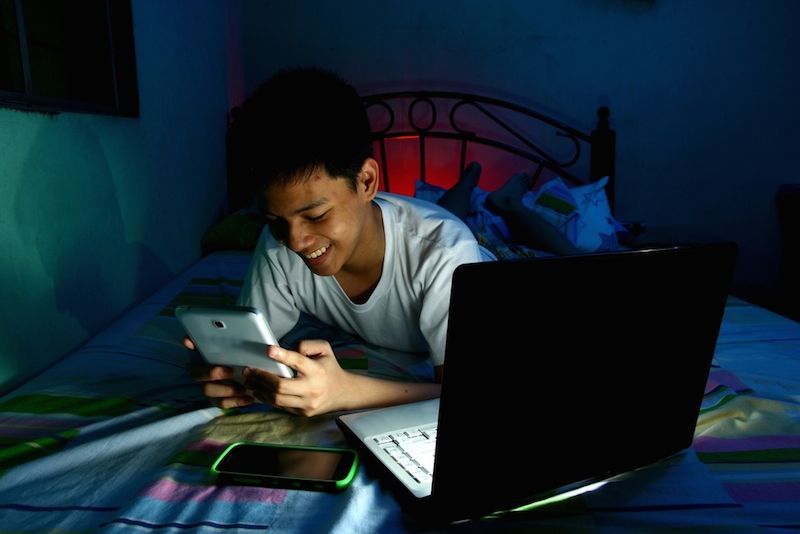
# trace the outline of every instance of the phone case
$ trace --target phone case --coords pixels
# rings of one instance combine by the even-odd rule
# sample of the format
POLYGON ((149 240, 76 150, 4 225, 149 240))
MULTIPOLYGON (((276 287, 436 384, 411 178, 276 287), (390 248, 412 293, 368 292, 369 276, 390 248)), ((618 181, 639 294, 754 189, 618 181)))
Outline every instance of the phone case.
POLYGON ((231 444, 224 450, 210 468, 213 478, 220 484, 243 485, 336 492, 341 491, 348 487, 354 478, 359 465, 359 455, 354 449, 279 444, 243 441, 231 444))
POLYGON ((178 306, 175 311, 176 316, 202 356, 209 364, 237 367, 251 367, 263 369, 284 377, 293 377, 294 373, 291 368, 266 356, 266 345, 278 345, 278 341, 272 332, 262 314, 255 308, 236 306, 218 307, 178 306))

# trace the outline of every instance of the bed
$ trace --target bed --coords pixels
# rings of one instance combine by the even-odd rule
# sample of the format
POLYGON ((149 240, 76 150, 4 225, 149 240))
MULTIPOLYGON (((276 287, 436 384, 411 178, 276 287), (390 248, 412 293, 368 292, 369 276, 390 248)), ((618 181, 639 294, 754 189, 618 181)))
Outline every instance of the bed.
MULTIPOLYGON (((246 207, 247 193, 230 168, 231 214, 204 237, 204 256, 79 349, 57 360, 48 370, 0 397, 0 529, 10 532, 390 532, 428 531, 402 511, 393 492, 372 469, 361 468, 350 488, 340 494, 238 486, 215 486, 208 471, 217 454, 229 443, 243 439, 281 443, 344 446, 346 442, 331 415, 304 419, 263 406, 224 411, 210 406, 186 371, 195 356, 180 345, 183 333, 172 312, 179 304, 231 304, 239 293, 253 244, 264 222, 246 207)), ((731 296, 727 306, 691 450, 586 494, 553 505, 451 525, 447 531, 601 531, 605 532, 676 531, 785 531, 800 529, 800 324, 731 296)), ((522 106, 480 96, 417 91, 365 97, 375 124, 377 153, 388 176, 388 190, 425 196, 453 182, 468 160, 479 159, 487 172, 480 185, 486 189, 521 166, 543 178, 538 188, 563 201, 557 214, 577 227, 596 218, 622 236, 628 226, 614 224, 614 133, 609 126, 610 110, 601 108, 590 134, 522 106), (576 190, 605 197, 606 207, 598 214, 579 210, 576 190), (500 127, 501 134, 488 133, 487 124, 500 127)), ((426 362, 360 341, 305 316, 283 342, 288 345, 306 336, 330 339, 342 367, 385 377, 428 381, 433 371, 426 362)), ((660 361, 643 365, 643 379, 660 361)), ((544 210, 554 205, 552 199, 540 203, 544 210)), ((670 395, 678 392, 658 391, 653 395, 670 395)))

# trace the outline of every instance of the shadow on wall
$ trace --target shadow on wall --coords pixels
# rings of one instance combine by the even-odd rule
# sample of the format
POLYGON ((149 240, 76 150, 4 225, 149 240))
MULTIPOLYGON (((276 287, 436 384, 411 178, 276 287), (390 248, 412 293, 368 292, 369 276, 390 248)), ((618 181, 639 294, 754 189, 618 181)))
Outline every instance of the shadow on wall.
POLYGON ((21 241, 34 250, 28 250, 26 269, 29 273, 21 287, 11 290, 20 293, 23 309, 13 319, 14 357, 23 359, 30 349, 39 360, 37 367, 44 366, 106 325, 129 306, 153 290, 155 285, 173 276, 162 259, 146 246, 127 241, 117 190, 103 147, 94 131, 79 119, 65 126, 63 120, 47 121, 38 132, 22 168, 22 178, 15 200, 15 215, 21 241), (41 353, 59 348, 61 353, 41 353), (51 336, 51 339, 37 339, 36 336, 51 336))

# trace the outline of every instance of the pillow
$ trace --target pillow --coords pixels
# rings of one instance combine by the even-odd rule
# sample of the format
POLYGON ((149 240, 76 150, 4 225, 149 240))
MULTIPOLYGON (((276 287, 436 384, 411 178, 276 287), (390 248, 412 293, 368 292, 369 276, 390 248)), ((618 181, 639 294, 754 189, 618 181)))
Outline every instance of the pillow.
MULTIPOLYGON (((605 188, 609 177, 604 177, 595 182, 577 187, 569 187, 559 176, 546 182, 535 191, 526 192, 523 197, 523 203, 561 231, 581 251, 590 252, 618 249, 617 231, 624 231, 624 227, 611 215, 605 188)), ((446 189, 417 180, 415 190, 415 197, 435 202, 444 194, 446 189)), ((492 214, 481 205, 487 193, 481 190, 479 195, 473 194, 472 211, 492 214)), ((494 220, 498 235, 507 240, 508 233, 502 221, 494 220)))
POLYGON ((443 194, 444 194, 447 189, 424 182, 421 180, 416 180, 414 197, 436 203, 443 194))
POLYGON ((616 232, 624 228, 615 220, 611 214, 605 189, 609 177, 604 177, 597 181, 582 186, 568 187, 559 176, 545 183, 535 194, 533 200, 529 204, 524 197, 523 202, 560 230, 580 250, 586 252, 613 250, 619 248, 616 232))
POLYGON ((584 251, 605 251, 620 248, 616 233, 625 229, 611 214, 605 187, 608 181, 608 176, 586 185, 574 187, 570 190, 576 202, 579 214, 578 223, 578 238, 575 243, 576 247, 584 251))
POLYGON ((264 216, 259 213, 243 209, 231 214, 206 232, 201 241, 202 250, 204 254, 222 250, 245 250, 250 251, 254 250, 262 230, 266 222, 264 216))
POLYGON ((538 214, 548 222, 554 226, 573 243, 577 246, 579 225, 578 220, 580 214, 574 197, 569 189, 559 176, 547 182, 534 192, 526 193, 523 197, 523 204, 538 214))
MULTIPOLYGON (((476 186, 471 191, 469 213, 464 221, 481 242, 481 232, 488 231, 507 243, 510 241, 510 231, 500 216, 495 214, 484 207, 485 198, 490 193, 476 186)), ((435 203, 444 195, 447 189, 418 180, 415 183, 415 197, 435 203)))

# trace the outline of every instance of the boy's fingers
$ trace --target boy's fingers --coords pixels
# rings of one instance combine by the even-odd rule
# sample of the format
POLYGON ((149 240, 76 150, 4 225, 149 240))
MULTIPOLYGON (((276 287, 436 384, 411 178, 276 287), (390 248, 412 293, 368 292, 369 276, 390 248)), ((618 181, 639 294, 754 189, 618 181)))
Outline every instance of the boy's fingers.
POLYGON ((233 369, 225 366, 211 366, 203 364, 189 364, 189 371, 190 375, 194 380, 201 381, 211 381, 228 380, 234 377, 233 369))

